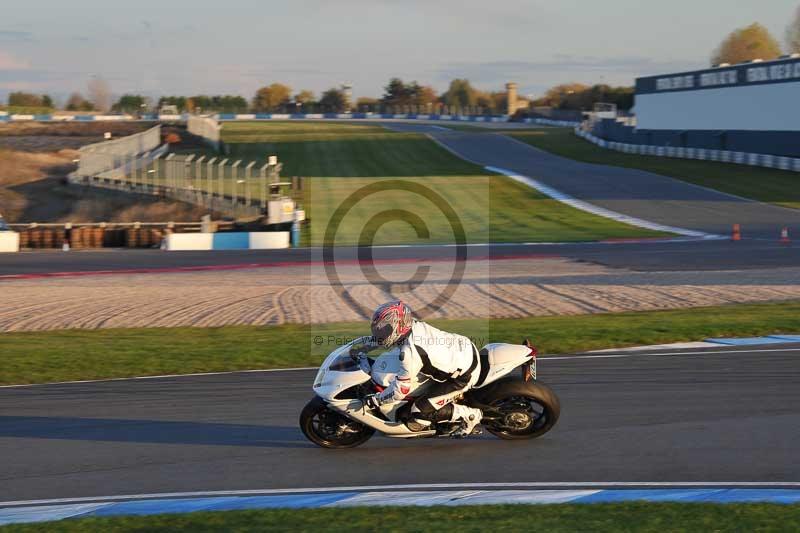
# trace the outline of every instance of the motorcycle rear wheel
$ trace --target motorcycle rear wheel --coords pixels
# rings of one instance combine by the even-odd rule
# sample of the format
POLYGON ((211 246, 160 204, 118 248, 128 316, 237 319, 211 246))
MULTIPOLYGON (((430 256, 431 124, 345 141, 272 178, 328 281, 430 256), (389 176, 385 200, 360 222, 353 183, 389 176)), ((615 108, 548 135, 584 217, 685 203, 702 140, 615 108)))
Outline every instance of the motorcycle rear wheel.
POLYGON ((504 418, 496 423, 489 423, 483 424, 486 430, 498 437, 507 440, 517 440, 537 438, 548 432, 556 423, 560 415, 560 403, 554 392, 541 382, 526 382, 514 380, 502 381, 490 393, 492 399, 486 398, 490 406, 505 414, 504 418))
POLYGON ((321 398, 315 397, 303 408, 299 419, 301 431, 310 441, 321 447, 332 449, 352 448, 361 445, 371 438, 375 431, 374 429, 350 419, 331 409, 327 405, 321 398))

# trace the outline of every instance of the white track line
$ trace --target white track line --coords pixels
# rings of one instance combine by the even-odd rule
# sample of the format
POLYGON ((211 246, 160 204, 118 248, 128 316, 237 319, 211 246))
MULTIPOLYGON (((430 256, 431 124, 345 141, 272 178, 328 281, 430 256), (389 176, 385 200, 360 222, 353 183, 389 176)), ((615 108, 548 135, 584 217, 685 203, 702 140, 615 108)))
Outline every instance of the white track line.
POLYGON ((722 482, 707 481, 703 482, 545 482, 455 483, 417 484, 379 485, 326 487, 272 489, 236 490, 158 493, 70 498, 65 498, 0 502, 0 507, 12 507, 30 505, 41 505, 92 502, 104 502, 175 498, 268 495, 340 492, 382 491, 399 490, 422 490, 488 488, 509 489, 530 488, 534 489, 583 488, 604 488, 608 489, 641 488, 773 488, 800 489, 800 482, 758 482, 752 481, 722 482))
POLYGON ((262 369, 249 369, 228 371, 200 373, 178 374, 127 377, 99 379, 95 380, 81 380, 41 383, 32 384, 2 385, 0 389, 11 388, 36 387, 52 385, 83 384, 125 381, 167 379, 206 376, 211 376, 246 373, 261 373, 282 372, 312 370, 318 370, 318 367, 298 367, 294 368, 262 369))
POLYGON ((669 352, 642 352, 611 354, 585 355, 541 357, 538 362, 550 360, 571 360, 605 358, 623 358, 647 356, 670 355, 668 356, 691 355, 724 354, 745 354, 772 352, 800 352, 800 348, 786 348, 782 349, 760 349, 738 350, 719 350, 697 351, 691 352, 687 351, 669 352))
MULTIPOLYGON (((212 376, 249 373, 266 373, 304 371, 316 371, 319 367, 298 367, 294 368, 262 369, 253 369, 216 372, 128 377, 91 380, 80 380, 31 384, 1 385, 0 389, 39 387, 59 385, 85 384, 145 380, 169 379, 208 376, 212 376)), ((796 348, 768 349, 724 350, 683 352, 630 352, 615 354, 546 356, 539 357, 538 362, 561 360, 605 359, 666 355, 670 356, 720 354, 745 354, 775 352, 800 352, 800 347, 796 348)))
POLYGON ((521 175, 509 170, 498 167, 486 166, 487 170, 499 173, 528 186, 547 196, 576 209, 619 222, 634 226, 652 230, 673 233, 687 237, 706 238, 712 239, 721 238, 721 236, 710 234, 703 232, 656 223, 619 213, 590 203, 571 196, 530 177, 521 175))
MULTIPOLYGON (((466 157, 428 133, 429 138, 454 155, 468 162, 481 166, 487 170, 504 175, 516 181, 524 184, 547 196, 576 209, 630 225, 652 230, 672 233, 688 237, 707 239, 721 239, 725 237, 708 233, 660 224, 615 212, 578 199, 529 177, 521 175, 509 170, 494 166, 486 165, 466 157)), ((510 137, 509 138, 529 148, 530 146, 510 137)))

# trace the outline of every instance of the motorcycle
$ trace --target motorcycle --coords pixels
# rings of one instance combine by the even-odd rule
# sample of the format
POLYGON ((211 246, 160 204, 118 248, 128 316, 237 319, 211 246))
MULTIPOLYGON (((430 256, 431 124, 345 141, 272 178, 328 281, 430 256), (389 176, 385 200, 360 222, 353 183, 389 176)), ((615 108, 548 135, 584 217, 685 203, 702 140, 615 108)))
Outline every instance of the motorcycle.
MULTIPOLYGON (((422 374, 413 379, 409 395, 401 401, 385 404, 372 410, 363 401, 366 396, 384 390, 400 370, 399 348, 389 349, 374 359, 359 351, 358 346, 367 344, 370 337, 361 337, 332 351, 320 367, 313 384, 314 397, 302 410, 299 421, 302 432, 312 442, 324 448, 351 448, 363 444, 378 431, 388 438, 463 437, 463 422, 438 422, 420 431, 412 431, 406 424, 415 398, 420 397, 432 382, 422 374)), ((550 388, 536 379, 536 351, 527 339, 523 344, 491 343, 479 350, 479 376, 474 386, 455 401, 483 410, 482 426, 489 432, 502 439, 512 440, 536 438, 548 432, 556 423, 560 415, 559 399, 550 388), (512 375, 519 368, 519 375, 512 375)))

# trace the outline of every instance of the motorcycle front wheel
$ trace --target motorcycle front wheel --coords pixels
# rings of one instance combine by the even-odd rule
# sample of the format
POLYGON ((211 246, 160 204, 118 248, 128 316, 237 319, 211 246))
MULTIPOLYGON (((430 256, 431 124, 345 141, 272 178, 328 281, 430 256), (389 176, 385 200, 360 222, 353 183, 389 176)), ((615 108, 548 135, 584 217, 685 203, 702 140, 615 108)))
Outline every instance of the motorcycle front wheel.
POLYGON ((370 439, 375 432, 374 429, 351 419, 329 408, 325 402, 319 397, 314 397, 304 408, 300 415, 300 427, 302 432, 310 441, 319 446, 332 449, 350 448, 358 446, 370 439))

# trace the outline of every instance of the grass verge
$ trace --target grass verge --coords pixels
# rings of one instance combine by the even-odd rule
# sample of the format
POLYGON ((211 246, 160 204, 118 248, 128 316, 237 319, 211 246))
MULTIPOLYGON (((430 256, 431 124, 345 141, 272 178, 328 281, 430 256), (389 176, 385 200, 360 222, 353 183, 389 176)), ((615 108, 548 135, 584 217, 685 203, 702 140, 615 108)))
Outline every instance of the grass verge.
POLYGON ((625 531, 649 533, 660 533, 670 531, 757 531, 761 532, 796 531, 800 528, 800 506, 775 504, 693 504, 632 502, 607 504, 513 505, 446 507, 368 507, 341 509, 280 509, 249 511, 201 512, 188 514, 77 519, 37 524, 8 526, 1 531, 26 533, 31 532, 75 533, 88 531, 121 532, 162 532, 187 531, 196 532, 239 531, 315 531, 338 532, 367 531, 438 531, 447 523, 464 532, 516 531, 572 532, 576 531, 611 532, 625 531))
POLYGON ((512 137, 554 154, 583 162, 639 169, 675 178, 698 185, 747 198, 792 208, 800 208, 800 189, 797 185, 798 173, 780 170, 708 161, 682 160, 672 158, 627 154, 604 149, 575 136, 571 128, 546 128, 536 131, 506 133, 512 137))
MULTIPOLYGON (((505 176, 471 176, 400 178, 402 183, 418 186, 435 193, 451 208, 463 226, 467 243, 498 242, 571 242, 634 237, 661 237, 669 234, 630 226, 571 208, 505 176)), ((435 243, 454 243, 454 230, 441 205, 421 197, 419 193, 393 188, 369 197, 368 201, 358 202, 346 216, 342 217, 335 245, 349 245, 435 243), (373 243, 363 231, 367 221, 381 219, 388 206, 398 211, 398 215, 378 228, 373 243), (419 216, 429 233, 423 240, 411 225, 413 215, 419 216)), ((323 243, 327 226, 346 199, 363 187, 389 182, 392 178, 352 178, 344 179, 310 178, 305 195, 311 221, 308 243, 318 245, 323 243)))
MULTIPOLYGON (((262 160, 269 154, 277 154, 283 165, 283 175, 307 177, 302 202, 311 220, 311 231, 304 234, 303 244, 322 245, 325 230, 336 209, 359 188, 390 179, 401 179, 434 191, 454 210, 463 224, 468 242, 567 242, 600 240, 610 238, 657 237, 665 234, 623 224, 579 211, 544 196, 532 189, 458 158, 422 134, 390 131, 377 125, 321 122, 244 122, 224 124, 223 136, 233 159, 262 160)), ((454 243, 454 233, 440 206, 421 198, 419 194, 394 188, 358 203, 348 217, 344 217, 335 245, 369 244, 361 233, 366 223, 391 206, 395 213, 394 222, 380 224, 372 244, 454 243), (410 223, 415 215, 426 224, 429 235, 418 234, 410 223)), ((232 178, 226 183, 225 193, 235 196, 245 194, 232 178)), ((259 197, 259 184, 251 184, 251 196, 259 197)))
MULTIPOLYGON (((64 330, 47 332, 7 333, 0 335, 0 351, 3 361, 0 371, 0 384, 20 384, 136 376, 293 367, 317 366, 328 352, 332 351, 341 337, 351 337, 368 334, 368 323, 336 323, 323 325, 235 326, 216 328, 167 328, 88 330, 64 330)), ((437 327, 471 336, 478 345, 496 341, 515 342, 529 336, 544 353, 568 353, 597 349, 695 340, 715 336, 748 336, 800 332, 800 301, 763 304, 746 304, 666 311, 509 319, 432 321, 437 327)))
POLYGON ((453 155, 421 134, 391 131, 379 126, 347 123, 279 122, 244 122, 224 124, 223 139, 229 148, 231 158, 264 160, 267 155, 277 155, 283 166, 282 174, 286 176, 327 177, 372 177, 485 176, 491 174, 478 165, 470 163, 453 155))

